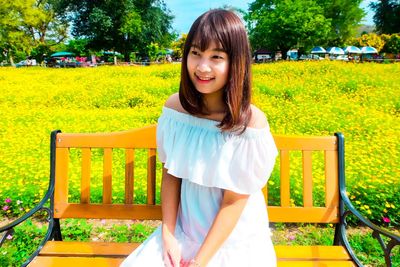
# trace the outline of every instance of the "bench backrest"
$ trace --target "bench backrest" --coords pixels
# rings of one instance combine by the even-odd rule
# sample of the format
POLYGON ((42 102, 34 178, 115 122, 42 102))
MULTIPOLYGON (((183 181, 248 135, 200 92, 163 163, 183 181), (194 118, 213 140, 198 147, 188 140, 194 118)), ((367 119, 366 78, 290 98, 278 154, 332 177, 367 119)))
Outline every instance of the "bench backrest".
MULTIPOLYGON (((160 181, 161 165, 156 160, 156 125, 122 132, 87 134, 89 133, 74 134, 52 132, 52 180, 55 184, 54 199, 54 218, 60 218, 134 219, 161 219, 161 209, 159 203, 156 203, 157 187, 156 172, 160 181), (122 165, 124 181, 118 190, 125 190, 124 203, 113 203, 113 193, 116 189, 113 185, 113 152, 116 148, 125 150, 122 165), (143 177, 141 187, 146 184, 147 188, 146 199, 139 204, 135 200, 135 194, 140 188, 135 189, 136 166, 140 165, 135 159, 137 149, 146 149, 147 167, 142 167, 147 174, 143 177), (102 203, 91 203, 91 191, 93 176, 93 155, 92 151, 100 148, 101 166, 101 181, 99 185, 102 189, 102 203), (78 163, 80 185, 72 186, 70 180, 71 168, 76 167, 71 165, 71 153, 74 149, 78 151, 74 157, 74 161, 78 163), (73 203, 69 201, 72 188, 78 190, 80 195, 80 203, 73 203)), ((329 137, 296 137, 273 135, 280 154, 276 163, 275 181, 280 183, 280 192, 268 190, 266 185, 263 191, 266 198, 280 199, 278 203, 268 205, 270 221, 275 222, 304 222, 335 223, 339 222, 339 192, 337 138, 333 136, 329 137), (323 175, 313 179, 313 153, 319 152, 323 159, 321 165, 323 175), (293 195, 293 181, 302 183, 302 192, 296 189, 295 195, 302 194, 301 206, 296 206, 291 195, 293 195), (313 194, 324 194, 324 205, 316 206, 313 194), (292 153, 298 153, 301 163, 296 165, 291 156, 292 153), (320 182, 317 189, 314 185, 316 178, 320 182)))

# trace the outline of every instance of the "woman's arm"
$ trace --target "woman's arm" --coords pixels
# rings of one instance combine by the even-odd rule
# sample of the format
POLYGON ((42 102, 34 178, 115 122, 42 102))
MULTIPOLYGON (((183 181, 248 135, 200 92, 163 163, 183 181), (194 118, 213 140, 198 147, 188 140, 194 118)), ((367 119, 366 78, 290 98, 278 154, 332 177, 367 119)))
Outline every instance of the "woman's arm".
POLYGON ((178 247, 174 234, 175 230, 177 214, 180 201, 180 196, 181 180, 167 173, 167 171, 163 164, 162 183, 161 188, 162 210, 162 229, 163 249, 164 261, 167 266, 179 266, 181 258, 181 254, 178 247))
POLYGON ((206 266, 209 261, 216 252, 221 246, 231 233, 240 217, 250 195, 244 195, 236 193, 231 191, 225 190, 224 193, 220 209, 207 235, 194 260, 197 264, 193 263, 189 266, 206 266))

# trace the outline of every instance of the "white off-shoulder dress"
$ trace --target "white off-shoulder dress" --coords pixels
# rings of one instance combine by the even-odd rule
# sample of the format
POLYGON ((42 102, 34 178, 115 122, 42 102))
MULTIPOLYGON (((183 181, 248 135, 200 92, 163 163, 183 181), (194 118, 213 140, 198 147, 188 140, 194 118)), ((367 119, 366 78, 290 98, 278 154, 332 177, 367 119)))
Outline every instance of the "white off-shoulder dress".
MULTIPOLYGON (((164 107, 157 126, 157 146, 160 159, 170 174, 182 179, 180 203, 175 234, 182 251, 183 260, 190 260, 195 256, 207 234, 219 210, 224 190, 229 190, 242 194, 249 194, 250 196, 237 224, 228 238, 208 263, 207 267, 243 267, 276 266, 276 255, 272 244, 266 205, 261 189, 266 183, 272 171, 278 152, 268 126, 262 129, 248 128, 240 135, 229 132, 223 132, 216 126, 218 122, 211 120, 197 117, 168 108, 164 107)), ((147 240, 125 259, 121 266, 148 267, 163 267, 161 228, 159 227, 147 240)))

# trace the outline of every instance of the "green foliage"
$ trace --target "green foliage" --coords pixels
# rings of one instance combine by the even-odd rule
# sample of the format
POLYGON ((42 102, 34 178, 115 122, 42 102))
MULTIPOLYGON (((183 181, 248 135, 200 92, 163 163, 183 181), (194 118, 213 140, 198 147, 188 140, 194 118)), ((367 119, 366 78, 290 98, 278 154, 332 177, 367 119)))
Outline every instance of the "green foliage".
POLYGON ((385 36, 388 38, 385 40, 385 44, 382 50, 384 52, 395 54, 400 54, 400 34, 394 34, 390 35, 383 35, 381 36, 385 36))
POLYGON ((391 34, 400 32, 400 5, 399 1, 395 0, 383 0, 375 2, 375 1, 370 3, 371 10, 374 10, 374 14, 373 18, 375 25, 376 31, 379 33, 384 33, 391 34))
POLYGON ((157 58, 161 50, 159 45, 156 43, 150 43, 150 44, 146 46, 147 50, 147 53, 151 61, 155 61, 157 58))
POLYGON ((325 44, 327 46, 344 46, 345 42, 350 38, 355 35, 355 32, 359 25, 361 21, 366 14, 360 6, 363 0, 343 0, 339 1, 323 0, 315 0, 323 9, 324 14, 325 18, 331 19, 331 27, 330 32, 325 44))
POLYGON ((18 226, 14 228, 14 233, 10 234, 7 239, 8 239, 3 246, 0 254, 0 258, 1 266, 20 266, 36 249, 40 243, 43 239, 47 230, 47 226, 40 223, 35 222, 30 219, 18 226))
POLYGON ((2 0, 0 7, 0 51, 7 54, 7 58, 12 62, 15 55, 22 52, 26 53, 26 55, 30 55, 33 49, 37 48, 41 53, 33 53, 33 56, 40 54, 37 59, 42 61, 42 51, 47 49, 52 42, 58 43, 65 39, 67 35, 67 28, 68 24, 62 14, 56 11, 56 0, 46 0, 42 1, 32 0, 2 0))
POLYGON ((148 1, 133 0, 123 1, 101 1, 95 2, 88 0, 83 1, 79 0, 61 0, 61 8, 65 10, 67 9, 73 12, 74 16, 72 33, 74 37, 87 38, 88 42, 87 48, 95 50, 113 50, 118 51, 124 54, 125 60, 129 61, 129 55, 132 51, 137 52, 142 55, 146 54, 147 50, 146 46, 152 43, 157 43, 164 47, 168 46, 174 37, 170 32, 173 18, 163 1, 158 1, 154 0, 148 1))
POLYGON ((266 48, 273 51, 282 50, 284 58, 289 48, 298 48, 303 51, 311 49, 312 46, 320 45, 327 46, 343 46, 347 40, 353 36, 356 28, 365 14, 365 13, 360 7, 361 0, 332 1, 320 0, 292 0, 278 1, 272 0, 268 1, 256 0, 250 4, 249 11, 245 17, 249 29, 251 45, 255 49, 262 48, 266 48))
POLYGON ((174 57, 178 58, 182 58, 183 56, 184 46, 186 41, 187 35, 188 34, 182 34, 180 38, 172 43, 173 55, 174 57))
POLYGON ((324 17, 322 8, 315 3, 315 1, 309 0, 305 1, 301 0, 289 0, 285 1, 256 1, 250 4, 249 12, 245 17, 249 27, 250 39, 253 49, 266 48, 273 50, 281 50, 285 58, 286 53, 290 48, 299 47, 309 48, 314 44, 323 42, 328 37, 331 20, 324 17))
POLYGON ((88 42, 88 40, 86 39, 81 39, 77 38, 79 39, 74 39, 70 40, 66 46, 66 50, 75 54, 76 55, 82 56, 86 55, 89 56, 89 52, 87 48, 88 42))

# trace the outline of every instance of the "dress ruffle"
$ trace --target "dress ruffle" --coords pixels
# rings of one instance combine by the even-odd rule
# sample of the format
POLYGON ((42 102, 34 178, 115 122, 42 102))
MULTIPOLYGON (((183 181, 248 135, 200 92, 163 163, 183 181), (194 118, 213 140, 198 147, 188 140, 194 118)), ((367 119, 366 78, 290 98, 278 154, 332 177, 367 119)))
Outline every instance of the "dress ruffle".
POLYGON ((218 122, 184 113, 163 106, 163 111, 158 121, 157 132, 157 145, 159 158, 171 175, 181 178, 206 187, 214 187, 233 191, 242 194, 251 194, 260 190, 266 183, 273 169, 278 152, 268 126, 261 129, 247 127, 244 133, 240 135, 232 132, 223 132, 217 127, 218 122))

